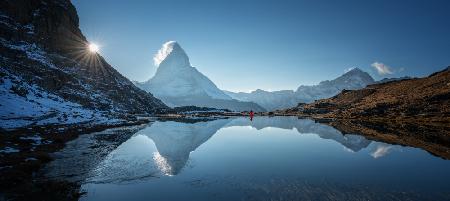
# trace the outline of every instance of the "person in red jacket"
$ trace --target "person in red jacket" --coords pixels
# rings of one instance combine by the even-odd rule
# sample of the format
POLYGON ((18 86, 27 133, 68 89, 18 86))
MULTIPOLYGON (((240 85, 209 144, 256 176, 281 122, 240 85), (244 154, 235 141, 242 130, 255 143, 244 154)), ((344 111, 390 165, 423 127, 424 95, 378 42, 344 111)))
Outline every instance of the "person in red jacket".
POLYGON ((249 114, 250 116, 250 117, 251 122, 254 116, 254 112, 251 110, 249 114))

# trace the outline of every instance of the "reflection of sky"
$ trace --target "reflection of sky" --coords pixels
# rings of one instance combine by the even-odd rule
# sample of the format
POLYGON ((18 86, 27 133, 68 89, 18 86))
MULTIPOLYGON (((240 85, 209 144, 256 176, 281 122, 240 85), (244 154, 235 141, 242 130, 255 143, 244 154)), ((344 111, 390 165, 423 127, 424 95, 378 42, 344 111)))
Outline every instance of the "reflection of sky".
POLYGON ((384 156, 390 153, 390 152, 393 147, 393 146, 385 144, 379 144, 376 149, 377 150, 374 150, 371 154, 371 156, 375 158, 379 158, 384 156))
MULTIPOLYGON (((352 186, 361 185, 382 188, 390 187, 394 188, 417 189, 450 188, 448 181, 450 175, 447 171, 450 167, 450 162, 435 157, 420 149, 404 147, 402 152, 395 151, 401 147, 373 141, 365 147, 355 152, 344 151, 341 139, 323 138, 318 133, 300 133, 295 129, 278 129, 272 119, 272 128, 250 129, 245 125, 233 125, 232 120, 227 124, 210 122, 198 127, 191 124, 186 125, 163 122, 156 124, 160 131, 150 135, 148 132, 151 126, 141 131, 110 154, 97 171, 98 177, 97 181, 105 181, 111 184, 89 184, 82 187, 88 192, 87 198, 103 200, 107 198, 139 200, 146 200, 141 198, 169 198, 179 199, 189 196, 205 200, 212 193, 220 194, 230 186, 247 186, 247 181, 252 180, 256 186, 263 185, 275 178, 288 183, 301 181, 316 182, 335 182, 352 186), (191 133, 182 133, 184 137, 179 140, 167 141, 163 139, 173 139, 177 134, 164 132, 164 125, 170 125, 169 130, 173 131, 182 128, 189 128, 191 133), (114 185, 130 179, 126 177, 139 178, 135 182, 125 185, 114 185), (152 138, 157 139, 165 144, 152 143, 152 138), (190 165, 186 166, 184 156, 188 156, 190 165), (208 140, 190 140, 189 137, 208 140), (160 154, 159 150, 165 150, 166 154, 160 154), (200 130, 213 128, 207 132, 200 130), (184 161, 172 161, 180 158, 184 161), (175 175, 168 178, 164 175, 175 175), (175 196, 172 192, 178 192, 175 196)), ((223 196, 241 196, 233 193, 223 196)), ((361 141, 349 141, 357 143, 361 141)))

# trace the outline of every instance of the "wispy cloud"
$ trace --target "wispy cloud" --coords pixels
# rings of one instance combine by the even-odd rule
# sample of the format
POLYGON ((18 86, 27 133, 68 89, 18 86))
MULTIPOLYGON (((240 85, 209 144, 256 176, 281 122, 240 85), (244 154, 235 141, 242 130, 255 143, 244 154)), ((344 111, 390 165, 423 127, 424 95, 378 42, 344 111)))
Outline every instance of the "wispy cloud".
POLYGON ((164 43, 159 51, 155 54, 153 58, 155 67, 156 66, 160 66, 158 65, 172 52, 173 48, 173 45, 177 42, 175 41, 169 41, 165 43, 164 43))
POLYGON ((394 73, 391 67, 379 62, 375 62, 370 65, 375 68, 380 75, 392 74, 394 73))
POLYGON ((374 158, 379 158, 384 156, 388 154, 390 151, 392 147, 393 146, 388 145, 380 144, 382 145, 378 145, 375 151, 373 151, 370 155, 374 158))

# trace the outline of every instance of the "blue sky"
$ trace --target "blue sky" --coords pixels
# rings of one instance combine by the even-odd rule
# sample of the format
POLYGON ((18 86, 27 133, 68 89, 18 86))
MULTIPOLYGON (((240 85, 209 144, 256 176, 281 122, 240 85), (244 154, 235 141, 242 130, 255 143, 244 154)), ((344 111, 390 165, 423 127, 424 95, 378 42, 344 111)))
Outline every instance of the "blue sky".
POLYGON ((111 65, 131 80, 144 81, 153 76, 157 68, 153 63, 153 56, 164 42, 172 40, 178 41, 188 54, 192 65, 211 79, 219 88, 234 91, 250 91, 258 88, 268 90, 295 89, 302 84, 316 84, 323 80, 332 79, 344 73, 347 68, 358 67, 368 72, 377 80, 384 77, 415 76, 424 76, 450 65, 450 1, 429 0, 416 0, 336 1, 283 1, 193 0, 160 0, 156 1, 148 0, 71 0, 77 9, 80 20, 80 28, 88 39, 101 45, 101 53, 111 65))

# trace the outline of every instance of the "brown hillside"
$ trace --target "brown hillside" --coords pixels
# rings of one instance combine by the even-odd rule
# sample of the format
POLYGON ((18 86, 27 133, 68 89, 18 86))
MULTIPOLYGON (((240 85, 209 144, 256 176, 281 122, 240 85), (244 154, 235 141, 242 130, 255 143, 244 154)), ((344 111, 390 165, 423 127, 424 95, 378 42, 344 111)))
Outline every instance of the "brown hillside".
POLYGON ((328 99, 322 99, 310 104, 300 104, 297 107, 282 111, 283 113, 303 115, 308 115, 317 117, 347 119, 362 118, 369 118, 373 120, 380 118, 394 120, 408 120, 406 119, 440 122, 450 122, 450 66, 444 70, 433 74, 427 77, 404 80, 372 85, 360 90, 345 90, 336 96, 328 99))

